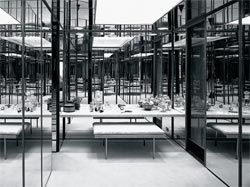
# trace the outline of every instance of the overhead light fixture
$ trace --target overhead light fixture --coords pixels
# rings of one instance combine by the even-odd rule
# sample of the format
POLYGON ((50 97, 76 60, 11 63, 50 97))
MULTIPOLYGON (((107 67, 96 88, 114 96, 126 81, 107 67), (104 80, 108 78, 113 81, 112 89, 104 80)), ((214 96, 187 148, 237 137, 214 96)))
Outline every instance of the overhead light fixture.
POLYGON ((135 54, 130 57, 135 58, 141 58, 155 55, 152 53, 137 53, 139 54, 135 54))
POLYGON ((168 27, 160 27, 156 29, 161 31, 165 30, 168 30, 168 27))
MULTIPOLYGON (((186 39, 182 39, 180 40, 179 40, 175 42, 174 43, 174 47, 177 48, 182 48, 186 47, 186 39)), ((212 42, 213 42, 226 39, 230 37, 221 37, 217 36, 215 37, 207 37, 207 43, 212 42)), ((204 41, 205 38, 192 38, 192 45, 195 45, 200 43, 204 41)), ((170 42, 168 43, 163 45, 162 47, 165 48, 170 48, 172 47, 172 43, 170 42)))
POLYGON ((186 33, 178 33, 179 36, 184 36, 182 37, 186 36, 186 33))
POLYGON ((117 49, 122 47, 133 39, 135 38, 133 37, 94 37, 93 42, 93 48, 99 48, 97 49, 101 48, 103 49, 107 48, 108 49, 115 48, 117 49))
MULTIPOLYGON (((35 36, 26 36, 25 39, 25 46, 31 48, 32 48, 40 50, 41 46, 41 37, 35 36)), ((22 37, 18 37, 15 36, 11 37, 0 37, 0 39, 6 40, 6 41, 14 43, 18 45, 22 45, 22 37)), ((47 50, 51 49, 51 42, 50 42, 47 40, 43 38, 42 39, 42 44, 43 50, 47 50)))
POLYGON ((118 0, 120 1, 114 0, 98 0, 96 10, 96 18, 95 23, 101 25, 105 24, 116 25, 114 24, 129 25, 136 24, 151 25, 168 12, 184 0, 154 0, 154 2, 150 1, 140 0, 118 0))
MULTIPOLYGON (((0 55, 2 55, 6 57, 17 58, 22 58, 22 55, 21 54, 13 53, 0 53, 0 55)), ((24 54, 25 58, 33 59, 32 58, 32 57, 25 55, 24 54)))
POLYGON ((76 33, 76 35, 80 38, 84 37, 84 34, 82 33, 76 33))
POLYGON ((83 27, 75 27, 72 29, 79 30, 83 30, 83 27))
POLYGON ((0 17, 1 17, 0 21, 0 25, 20 25, 20 22, 18 21, 13 17, 1 8, 0 9, 0 17))
POLYGON ((110 58, 113 54, 114 53, 104 53, 104 58, 110 58))
POLYGON ((158 34, 154 33, 150 33, 147 35, 152 36, 156 36, 158 34))
MULTIPOLYGON (((242 19, 242 25, 250 25, 250 16, 248 16, 243 18, 242 19)), ((229 23, 226 24, 228 25, 238 25, 239 24, 239 20, 234 20, 236 21, 233 21, 229 23)))

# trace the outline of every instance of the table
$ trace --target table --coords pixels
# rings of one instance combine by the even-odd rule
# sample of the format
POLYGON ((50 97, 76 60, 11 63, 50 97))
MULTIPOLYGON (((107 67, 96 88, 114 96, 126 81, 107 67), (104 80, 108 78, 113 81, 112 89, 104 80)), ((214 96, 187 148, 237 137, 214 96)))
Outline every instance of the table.
POLYGON ((82 104, 80 108, 81 109, 74 112, 70 113, 61 112, 60 117, 63 117, 63 139, 65 139, 66 126, 65 123, 65 118, 77 117, 80 118, 86 117, 99 118, 134 118, 161 117, 183 117, 185 116, 185 112, 180 110, 172 109, 168 111, 164 112, 159 111, 161 110, 152 109, 151 111, 147 111, 135 104, 127 104, 124 108, 124 110, 120 110, 120 108, 116 105, 110 105, 110 107, 106 107, 104 108, 104 112, 100 113, 101 112, 90 112, 89 107, 90 106, 86 104, 82 104))
MULTIPOLYGON (((5 123, 7 119, 22 119, 22 112, 17 112, 17 111, 13 106, 9 107, 9 108, 4 105, 0 105, 0 109, 3 106, 5 106, 5 108, 4 110, 0 110, 0 119, 4 119, 5 123)), ((38 120, 41 116, 41 108, 37 107, 35 111, 31 112, 25 112, 25 119, 30 119, 31 123, 33 118, 35 120, 38 128, 38 120)), ((47 107, 45 103, 43 106, 43 117, 51 117, 51 113, 47 110, 46 111, 47 107)))
MULTIPOLYGON (((0 109, 3 106, 5 106, 5 108, 4 110, 0 110, 0 119, 22 119, 22 112, 17 112, 17 110, 12 107, 14 106, 9 107, 9 108, 4 105, 0 105, 0 109)), ((37 107, 35 111, 31 112, 25 112, 25 118, 29 119, 40 118, 41 116, 41 108, 39 107, 37 107)), ((47 107, 45 103, 43 106, 43 117, 51 117, 51 113, 47 110, 47 107)))
MULTIPOLYGON (((213 106, 207 111, 206 112, 206 118, 211 119, 218 119, 216 118, 225 119, 237 119, 239 115, 238 116, 238 111, 229 112, 229 105, 226 105, 222 107, 224 108, 220 108, 217 106, 213 106)), ((250 119, 250 110, 243 108, 243 110, 242 117, 246 119, 250 119)), ((174 109, 184 114, 185 117, 185 111, 183 107, 177 107, 174 109)), ((197 112, 192 112, 193 115, 201 116, 205 116, 201 113, 197 112)))
POLYGON ((80 117, 78 118, 85 117, 95 117, 102 118, 100 117, 118 118, 116 117, 125 118, 131 118, 150 117, 184 117, 185 113, 181 111, 174 109, 164 112, 162 112, 159 110, 152 109, 151 111, 147 111, 137 105, 133 104, 127 104, 124 108, 124 110, 120 110, 120 108, 116 105, 112 105, 109 107, 104 108, 104 112, 100 113, 101 112, 90 112, 89 107, 90 106, 86 104, 82 104, 80 108, 81 109, 71 113, 69 113, 61 112, 60 116, 63 117, 80 117))
MULTIPOLYGON (((237 119, 239 117, 238 112, 239 111, 229 112, 229 105, 225 105, 225 106, 222 107, 224 108, 220 108, 215 106, 211 107, 209 111, 207 111, 207 118, 220 118, 233 119, 237 119)), ((243 109, 242 117, 248 119, 250 119, 250 110, 248 110, 244 108, 243 109)))

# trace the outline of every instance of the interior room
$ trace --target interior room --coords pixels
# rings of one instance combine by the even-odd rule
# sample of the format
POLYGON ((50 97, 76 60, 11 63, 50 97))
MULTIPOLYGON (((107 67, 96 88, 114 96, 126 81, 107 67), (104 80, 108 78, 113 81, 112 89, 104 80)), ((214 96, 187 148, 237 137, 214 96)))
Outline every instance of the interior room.
POLYGON ((58 0, 0 0, 0 187, 83 187, 166 187, 250 187, 250 8, 250 0, 58 0))

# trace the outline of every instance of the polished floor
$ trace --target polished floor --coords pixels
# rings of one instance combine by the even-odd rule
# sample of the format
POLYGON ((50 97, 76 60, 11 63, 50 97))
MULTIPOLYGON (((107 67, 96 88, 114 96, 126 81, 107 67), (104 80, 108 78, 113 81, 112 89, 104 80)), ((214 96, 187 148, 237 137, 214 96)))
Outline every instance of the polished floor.
POLYGON ((68 140, 64 142, 60 153, 54 154, 54 170, 48 183, 48 187, 54 187, 58 186, 63 187, 73 186, 76 187, 101 187, 105 186, 110 187, 166 187, 221 187, 226 186, 213 175, 197 161, 174 142, 170 140, 161 140, 157 141, 156 152, 157 150, 156 158, 152 159, 151 151, 152 147, 151 142, 147 140, 145 148, 142 141, 126 140, 115 140, 109 143, 108 158, 106 161, 104 154, 104 148, 101 141, 73 140, 68 140))

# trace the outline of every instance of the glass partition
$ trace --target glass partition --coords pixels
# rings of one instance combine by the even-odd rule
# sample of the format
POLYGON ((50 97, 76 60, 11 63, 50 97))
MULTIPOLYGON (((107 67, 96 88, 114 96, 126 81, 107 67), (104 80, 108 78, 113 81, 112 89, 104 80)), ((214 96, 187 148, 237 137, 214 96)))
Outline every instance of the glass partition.
POLYGON ((206 142, 205 144, 206 128, 205 130, 206 124, 206 77, 204 76, 206 71, 206 45, 205 40, 206 42, 205 21, 191 28, 189 33, 191 38, 191 43, 190 47, 192 47, 191 52, 190 67, 190 83, 189 83, 191 87, 189 91, 190 91, 191 95, 191 118, 189 134, 187 145, 187 149, 197 156, 202 162, 205 162, 205 150, 206 142))
MULTIPOLYGON (((239 128, 239 118, 238 111, 239 101, 238 97, 239 91, 239 47, 238 32, 230 31, 237 27, 225 23, 229 23, 238 16, 238 3, 228 6, 221 11, 211 15, 207 20, 208 37, 207 42, 207 96, 207 130, 206 134, 207 138, 207 162, 206 166, 226 183, 230 186, 238 186, 239 178, 238 174, 239 172, 239 161, 238 150, 239 146, 238 142, 239 128), (212 31, 217 30, 217 33, 212 31)), ((209 8, 213 9, 221 5, 222 2, 218 2, 214 1, 209 8)))
MULTIPOLYGON (((48 117, 48 113, 45 114, 40 108, 47 109, 47 105, 44 103, 47 99, 49 92, 49 81, 50 77, 49 68, 49 59, 44 49, 41 49, 41 15, 40 17, 41 9, 41 1, 37 1, 38 7, 34 9, 33 3, 26 2, 26 6, 25 27, 27 31, 33 29, 35 31, 26 33, 24 51, 24 61, 22 61, 22 39, 19 31, 21 28, 21 0, 12 1, 8 0, 0 1, 0 7, 20 23, 16 25, 3 26, 2 23, 0 28, 2 37, 0 41, 1 43, 0 56, 1 60, 0 71, 1 82, 0 95, 1 115, 0 113, 1 127, 1 133, 4 133, 4 128, 11 132, 8 136, 1 134, 1 139, 6 140, 6 144, 1 144, 1 185, 6 186, 22 186, 23 183, 26 186, 45 186, 51 172, 52 166, 51 137, 51 122, 48 117), (24 110, 25 122, 22 129, 22 102, 25 106, 24 110), (22 72, 24 72, 24 84, 22 84, 22 72), (22 96, 24 93, 24 99, 22 96)), ((43 45, 48 42, 48 33, 43 33, 43 45)), ((46 9, 44 5, 42 9, 46 9)))

